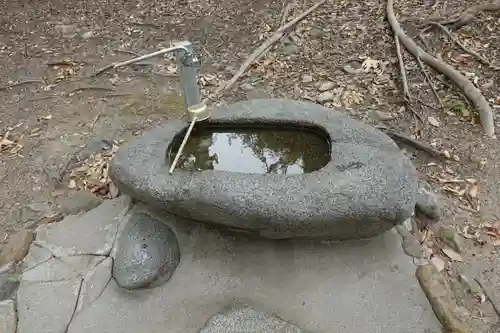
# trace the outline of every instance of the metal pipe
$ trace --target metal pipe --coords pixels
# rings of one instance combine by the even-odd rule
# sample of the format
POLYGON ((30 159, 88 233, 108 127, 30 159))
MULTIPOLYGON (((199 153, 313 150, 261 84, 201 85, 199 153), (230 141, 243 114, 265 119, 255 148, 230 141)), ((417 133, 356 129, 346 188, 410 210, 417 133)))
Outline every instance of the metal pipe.
POLYGON ((169 48, 165 48, 155 52, 138 57, 122 62, 118 63, 113 66, 114 69, 121 67, 134 63, 149 59, 157 56, 166 54, 167 53, 174 52, 180 50, 184 50, 186 51, 185 47, 181 45, 176 45, 176 46, 169 48))
POLYGON ((177 63, 179 68, 180 82, 183 92, 184 102, 187 110, 192 107, 198 105, 202 102, 200 88, 198 84, 198 70, 200 63, 200 59, 194 54, 193 46, 190 42, 184 41, 176 45, 183 47, 183 51, 176 52, 177 63))
POLYGON ((195 55, 192 43, 188 41, 177 42, 173 47, 163 49, 155 52, 115 64, 113 68, 119 68, 130 64, 135 63, 171 52, 175 52, 180 79, 180 83, 183 91, 183 96, 186 109, 201 104, 201 92, 198 83, 198 68, 200 64, 200 59, 195 55))

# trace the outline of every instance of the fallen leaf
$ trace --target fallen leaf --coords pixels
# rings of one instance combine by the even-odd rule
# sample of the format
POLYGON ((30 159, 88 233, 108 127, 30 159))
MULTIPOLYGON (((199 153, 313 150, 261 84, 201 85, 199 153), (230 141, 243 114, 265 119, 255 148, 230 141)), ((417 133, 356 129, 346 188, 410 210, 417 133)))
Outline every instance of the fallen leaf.
POLYGON ((435 118, 431 116, 430 115, 427 119, 430 124, 435 127, 439 127, 440 126, 440 122, 435 118))
POLYGON ((75 189, 77 186, 76 181, 74 179, 70 179, 72 180, 69 180, 68 188, 75 189))
POLYGON ((457 252, 450 248, 443 248, 442 251, 447 257, 453 261, 463 262, 463 259, 460 254, 457 253, 457 252))

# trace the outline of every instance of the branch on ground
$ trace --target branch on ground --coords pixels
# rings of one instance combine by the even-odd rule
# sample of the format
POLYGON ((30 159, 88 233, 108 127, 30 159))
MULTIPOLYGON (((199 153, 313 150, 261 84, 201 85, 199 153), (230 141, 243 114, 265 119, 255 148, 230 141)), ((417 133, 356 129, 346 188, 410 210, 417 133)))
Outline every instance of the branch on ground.
POLYGON ((315 4, 305 11, 275 31, 275 33, 270 37, 253 52, 245 61, 240 67, 238 71, 234 75, 226 84, 223 84, 215 91, 214 96, 218 96, 224 91, 229 90, 246 71, 255 60, 267 52, 273 44, 280 40, 284 35, 287 30, 294 26, 301 21, 319 7, 324 4, 328 0, 321 0, 315 4))
POLYGON ((447 78, 454 82, 479 112, 480 120, 483 130, 488 137, 494 137, 495 133, 493 114, 491 107, 481 92, 463 75, 453 67, 439 60, 419 47, 412 38, 408 37, 402 29, 396 17, 394 10, 394 0, 387 0, 387 17, 390 25, 395 35, 403 45, 416 59, 420 59, 426 64, 430 66, 440 73, 444 74, 447 78))
POLYGON ((462 50, 474 56, 475 57, 484 64, 490 67, 495 70, 499 70, 500 66, 495 65, 487 59, 482 56, 478 53, 468 48, 454 36, 450 30, 443 25, 437 22, 430 22, 431 24, 436 26, 440 28, 451 40, 453 42, 459 46, 462 50))

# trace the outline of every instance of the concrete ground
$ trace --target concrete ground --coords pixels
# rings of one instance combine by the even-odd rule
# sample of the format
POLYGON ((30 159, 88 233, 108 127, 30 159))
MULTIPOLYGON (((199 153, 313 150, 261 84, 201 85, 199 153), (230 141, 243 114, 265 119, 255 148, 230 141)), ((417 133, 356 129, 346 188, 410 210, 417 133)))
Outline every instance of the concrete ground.
MULTIPOLYGON (((37 235, 21 265, 20 283, 17 298, 17 333, 78 333, 137 332, 160 333, 262 332, 361 333, 441 332, 439 323, 415 276, 417 261, 403 251, 401 234, 394 230, 373 239, 338 243, 299 241, 275 241, 251 238, 245 235, 225 232, 171 216, 156 214, 144 206, 132 204, 128 197, 123 196, 107 201, 84 214, 67 216, 63 221, 38 227, 37 235), (142 212, 146 213, 169 226, 176 235, 180 251, 180 262, 168 281, 154 288, 131 290, 120 288, 113 276, 113 261, 119 251, 124 251, 122 240, 132 218, 142 212)), ((154 249, 158 244, 150 243, 147 248, 154 249)))

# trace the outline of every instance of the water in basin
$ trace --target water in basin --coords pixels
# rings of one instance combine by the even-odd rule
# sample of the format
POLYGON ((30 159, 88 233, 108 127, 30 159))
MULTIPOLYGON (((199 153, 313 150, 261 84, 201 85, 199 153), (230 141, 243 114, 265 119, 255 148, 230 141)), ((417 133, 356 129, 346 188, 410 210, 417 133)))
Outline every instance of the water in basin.
MULTIPOLYGON (((293 175, 313 172, 320 169, 330 161, 330 142, 327 133, 317 128, 253 125, 242 126, 230 125, 225 126, 205 124, 196 124, 179 160, 176 168, 193 171, 214 170, 233 172, 261 174, 272 173, 286 175, 293 175)), ((183 138, 184 133, 174 139, 167 158, 171 164, 183 138)))

